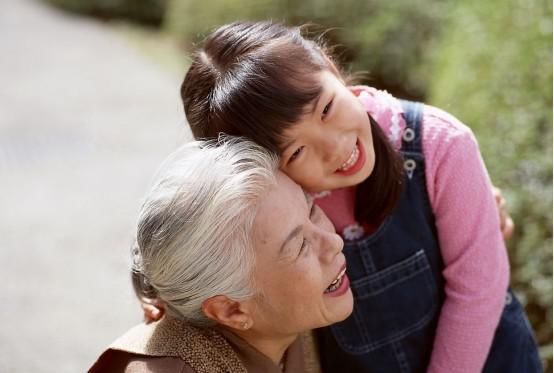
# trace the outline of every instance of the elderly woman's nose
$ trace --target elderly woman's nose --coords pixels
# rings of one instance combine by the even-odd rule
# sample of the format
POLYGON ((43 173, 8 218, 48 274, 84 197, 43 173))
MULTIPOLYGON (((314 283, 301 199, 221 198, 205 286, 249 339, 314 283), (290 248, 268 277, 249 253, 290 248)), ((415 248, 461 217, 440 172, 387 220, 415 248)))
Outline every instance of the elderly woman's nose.
POLYGON ((344 245, 344 242, 341 237, 337 234, 333 232, 322 232, 320 241, 321 247, 320 246, 321 252, 320 254, 325 262, 331 262, 334 260, 335 256, 341 253, 344 245))

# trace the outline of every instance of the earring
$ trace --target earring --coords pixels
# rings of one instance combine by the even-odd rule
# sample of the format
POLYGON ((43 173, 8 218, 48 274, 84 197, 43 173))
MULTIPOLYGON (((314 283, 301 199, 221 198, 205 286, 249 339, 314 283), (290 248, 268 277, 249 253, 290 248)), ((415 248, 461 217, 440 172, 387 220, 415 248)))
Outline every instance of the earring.
POLYGON ((247 330, 249 326, 248 322, 242 322, 241 327, 243 328, 241 329, 247 330))

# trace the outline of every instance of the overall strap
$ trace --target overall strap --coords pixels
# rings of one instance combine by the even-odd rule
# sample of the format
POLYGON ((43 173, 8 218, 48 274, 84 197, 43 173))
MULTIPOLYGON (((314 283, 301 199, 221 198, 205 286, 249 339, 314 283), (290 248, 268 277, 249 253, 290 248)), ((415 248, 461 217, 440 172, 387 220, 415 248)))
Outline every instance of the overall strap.
POLYGON ((414 102, 405 100, 399 100, 402 106, 404 111, 403 115, 406 123, 406 127, 403 132, 402 137, 402 151, 416 153, 422 153, 422 126, 423 104, 418 102, 414 102))

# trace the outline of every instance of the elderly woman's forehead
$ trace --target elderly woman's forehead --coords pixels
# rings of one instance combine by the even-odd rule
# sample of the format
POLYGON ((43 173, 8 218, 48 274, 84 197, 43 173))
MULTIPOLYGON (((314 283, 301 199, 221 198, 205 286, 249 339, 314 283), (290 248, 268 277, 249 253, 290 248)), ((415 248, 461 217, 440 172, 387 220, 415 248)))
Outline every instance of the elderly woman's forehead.
POLYGON ((291 182, 297 185, 298 185, 294 180, 290 178, 287 174, 280 169, 276 169, 276 175, 278 179, 280 178, 291 182))
POLYGON ((302 187, 291 178, 285 173, 283 171, 279 170, 277 170, 278 176, 283 178, 287 180, 288 183, 289 181, 297 186, 302 192, 307 203, 309 204, 312 202, 313 198, 313 196, 302 188, 302 187))
POLYGON ((298 184, 285 173, 282 171, 278 169, 277 172, 277 180, 282 180, 280 181, 284 184, 290 185, 294 184, 295 189, 299 189, 302 193, 306 194, 306 193, 300 185, 298 184))

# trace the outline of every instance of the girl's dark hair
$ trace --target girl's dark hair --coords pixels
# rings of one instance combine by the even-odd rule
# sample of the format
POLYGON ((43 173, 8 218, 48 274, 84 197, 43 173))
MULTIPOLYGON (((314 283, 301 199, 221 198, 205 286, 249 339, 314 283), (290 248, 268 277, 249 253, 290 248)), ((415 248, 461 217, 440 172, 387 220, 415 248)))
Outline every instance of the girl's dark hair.
MULTIPOLYGON (((263 22, 238 22, 220 27, 207 37, 202 48, 194 54, 192 63, 181 86, 181 94, 186 116, 195 139, 215 138, 222 132, 231 135, 246 136, 276 154, 280 154, 284 131, 296 123, 314 100, 320 95, 322 88, 313 74, 326 69, 337 72, 324 43, 304 37, 302 28, 267 21, 263 22)), ((401 160, 375 121, 370 118, 376 155, 376 163, 372 175, 357 187, 356 217, 362 221, 374 221, 380 219, 394 208, 401 192, 401 160)))
POLYGON ((374 168, 370 176, 359 185, 356 190, 356 200, 355 215, 358 221, 379 223, 392 211, 399 201, 403 187, 403 163, 401 155, 394 148, 378 124, 371 115, 368 115, 370 120, 375 154, 375 163, 374 168))

